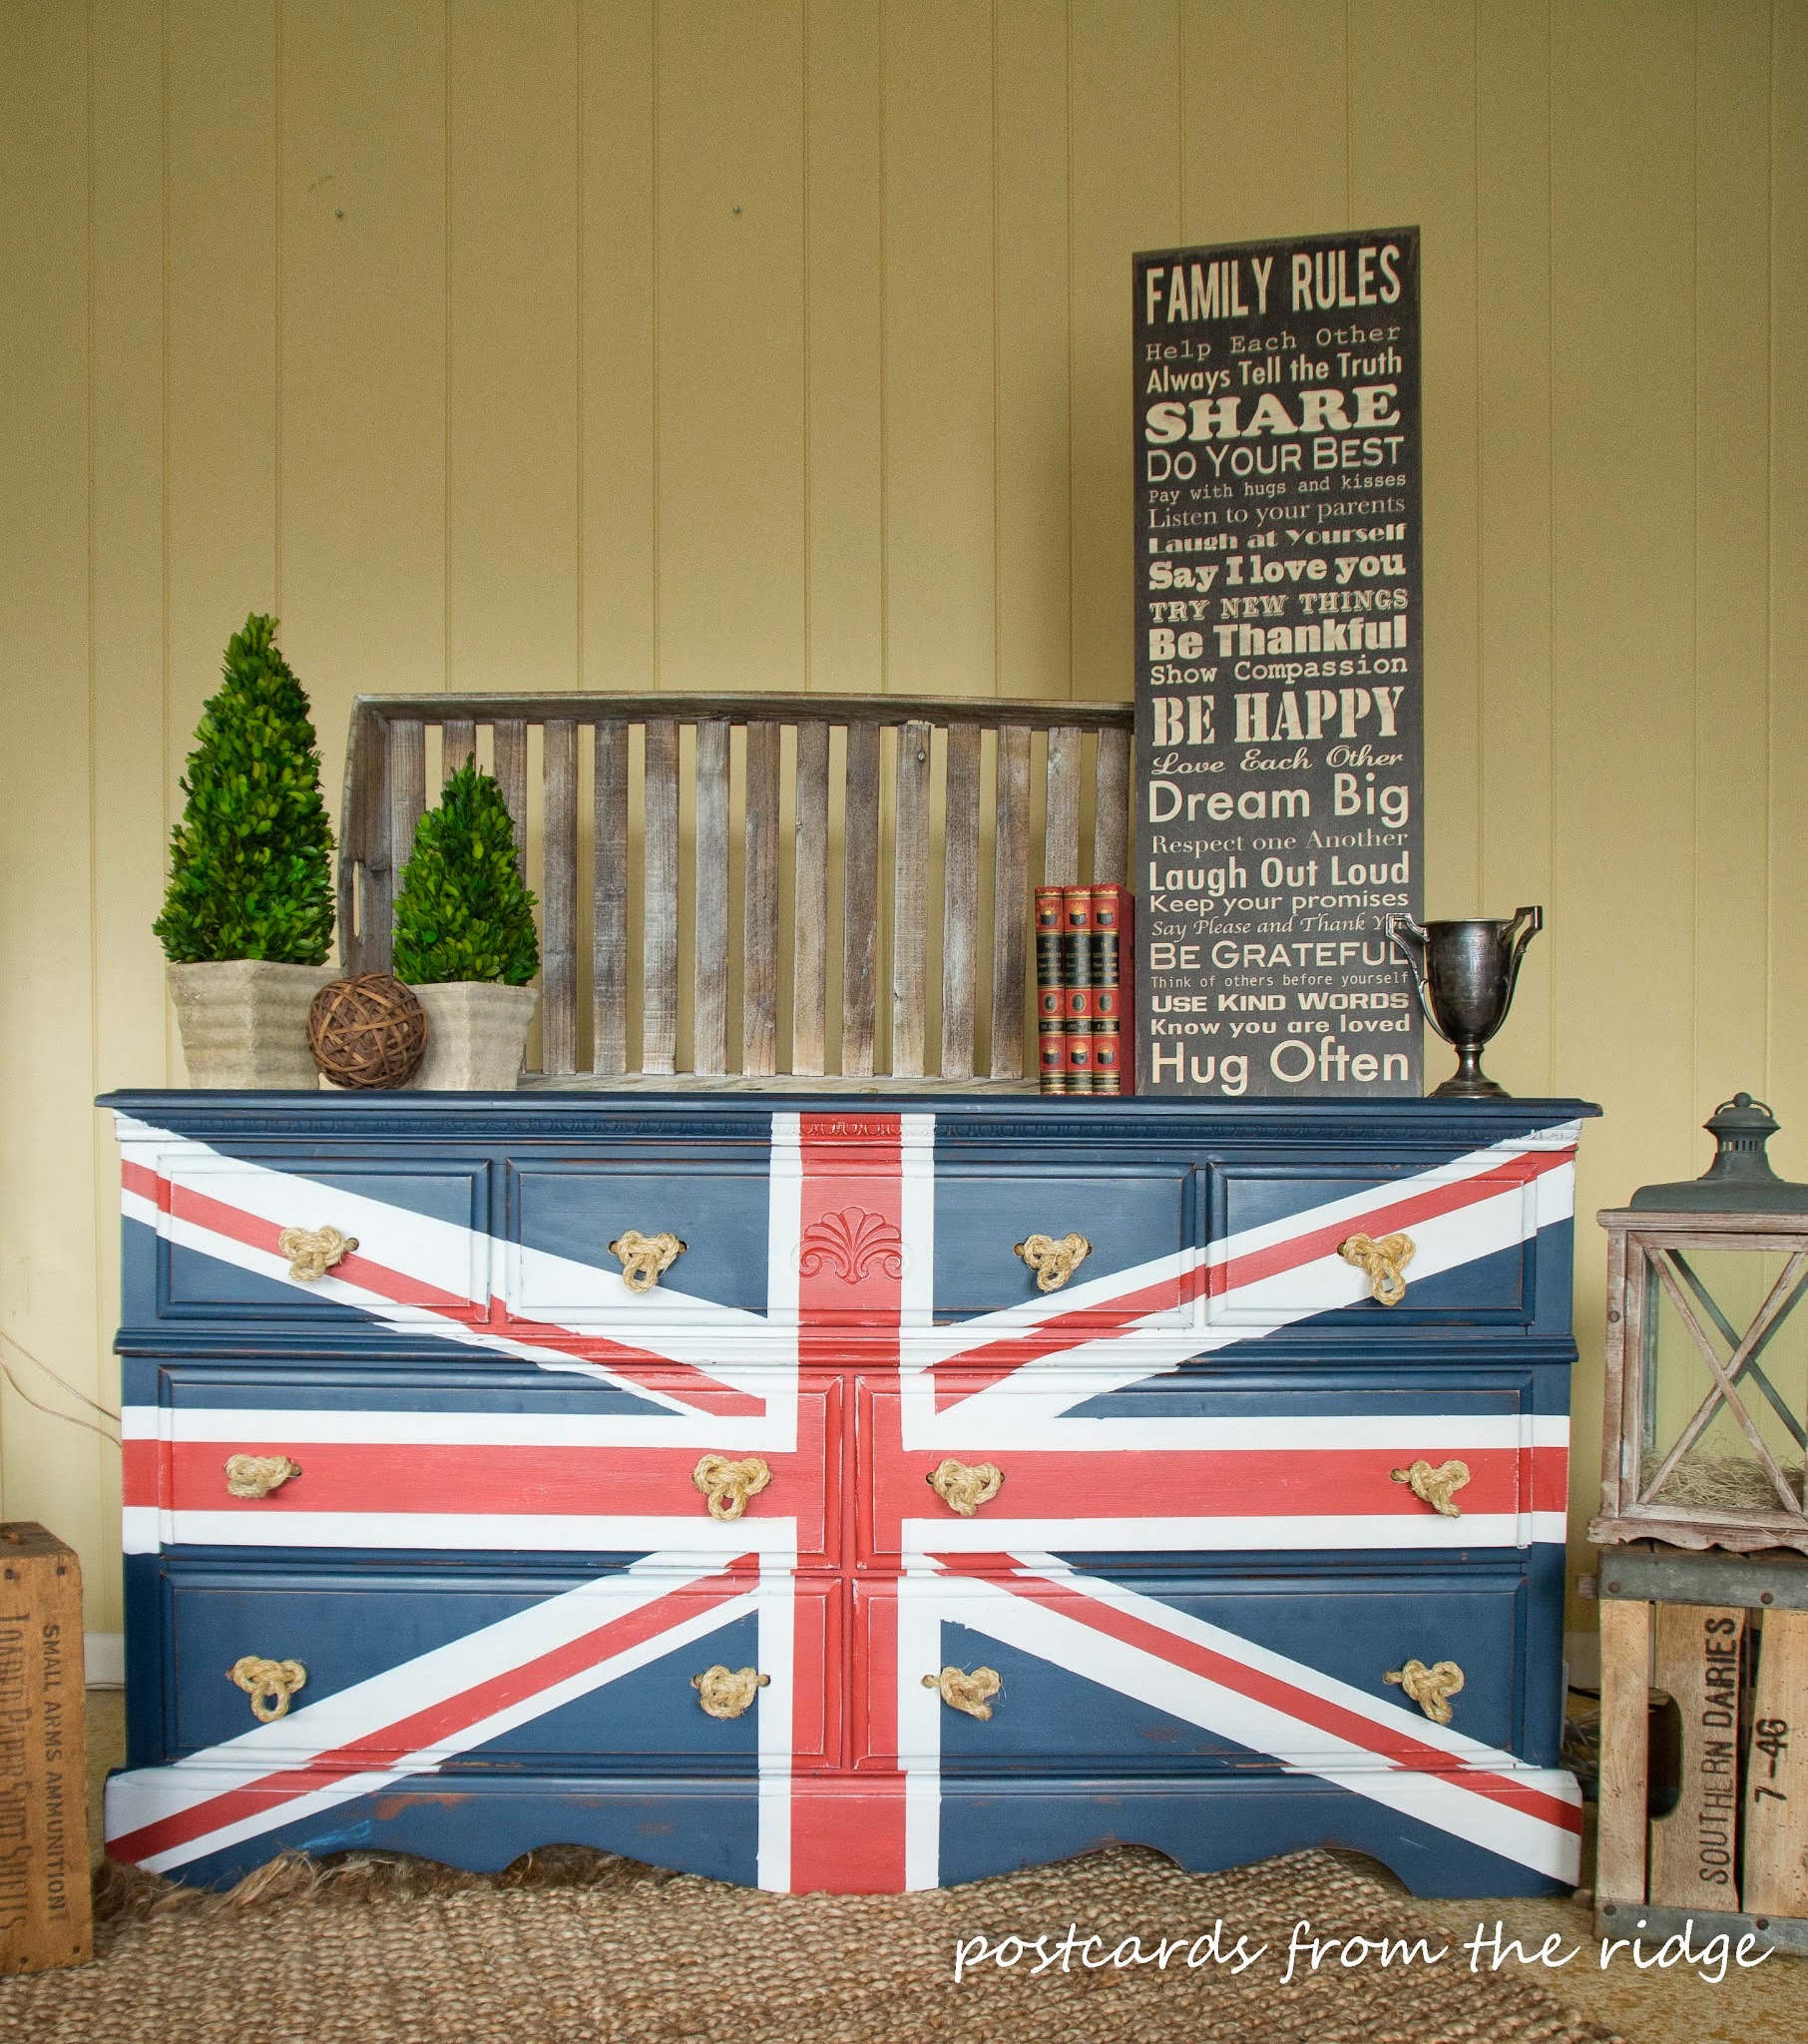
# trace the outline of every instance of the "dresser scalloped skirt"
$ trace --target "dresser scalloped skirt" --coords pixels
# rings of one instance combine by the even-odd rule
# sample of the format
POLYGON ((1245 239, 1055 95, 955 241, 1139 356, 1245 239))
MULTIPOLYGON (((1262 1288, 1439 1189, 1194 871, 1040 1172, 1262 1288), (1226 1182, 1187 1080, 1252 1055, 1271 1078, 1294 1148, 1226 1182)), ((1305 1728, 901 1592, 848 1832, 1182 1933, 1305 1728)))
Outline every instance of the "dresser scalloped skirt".
POLYGON ((1370 1852, 1425 1895, 1553 1892, 1577 1880, 1581 1798, 1560 1759, 1574 1173, 1582 1102, 1294 1104, 570 1095, 311 1096, 146 1093, 112 1096, 123 1157, 129 1762, 106 1792, 111 1853, 181 1880, 224 1885, 282 1850, 390 1849, 493 1870, 535 1845, 569 1841, 771 1890, 866 1892, 937 1886, 1134 1840, 1203 1870, 1324 1843, 1370 1852))

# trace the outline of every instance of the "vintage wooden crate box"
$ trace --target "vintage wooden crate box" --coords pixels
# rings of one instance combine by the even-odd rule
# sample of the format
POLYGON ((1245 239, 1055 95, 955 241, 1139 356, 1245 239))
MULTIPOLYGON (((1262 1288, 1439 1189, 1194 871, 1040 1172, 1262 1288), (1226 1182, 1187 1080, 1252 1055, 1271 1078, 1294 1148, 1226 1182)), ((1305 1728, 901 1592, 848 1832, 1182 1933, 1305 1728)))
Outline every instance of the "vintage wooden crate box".
POLYGON ((34 1971, 83 1961, 92 1953, 86 1790, 85 1710, 81 1576, 76 1554, 37 1523, 0 1525, 0 1974, 34 1971))

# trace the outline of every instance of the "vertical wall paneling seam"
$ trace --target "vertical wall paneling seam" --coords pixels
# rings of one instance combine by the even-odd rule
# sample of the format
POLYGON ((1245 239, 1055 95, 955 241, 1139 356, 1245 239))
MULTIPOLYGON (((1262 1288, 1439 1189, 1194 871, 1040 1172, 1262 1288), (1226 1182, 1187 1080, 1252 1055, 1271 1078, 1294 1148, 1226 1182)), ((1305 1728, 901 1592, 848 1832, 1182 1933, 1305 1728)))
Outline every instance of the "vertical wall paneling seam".
MULTIPOLYGON (((443 396, 442 505, 442 693, 454 688, 453 631, 454 347, 453 259, 454 43, 453 0, 445 0, 442 9, 442 392, 443 396)), ((392 873, 389 883, 391 898, 400 876, 392 873)))
MULTIPOLYGON (((1557 501, 1556 436, 1554 428, 1556 321, 1556 60, 1554 15, 1558 0, 1547 0, 1545 15, 1546 157, 1547 219, 1545 249, 1547 298, 1545 424, 1546 439, 1547 625, 1548 688, 1547 693, 1547 869, 1550 876, 1550 915, 1556 921, 1558 909, 1559 792, 1560 673, 1558 662, 1557 592, 1557 501)), ((1559 1068, 1560 970, 1555 960, 1547 975, 1548 1086, 1555 1086, 1559 1068)))
POLYGON ((282 555, 283 549, 282 477, 283 471, 283 18, 282 0, 270 0, 272 23, 272 67, 270 145, 272 153, 272 461, 271 465, 272 519, 272 605, 278 619, 283 609, 282 555))
MULTIPOLYGON (((1343 0, 1344 112, 1344 184, 1345 230, 1353 228, 1353 66, 1351 0, 1343 0)), ((1423 524, 1423 499, 1420 518, 1423 524)))
MULTIPOLYGON (((172 822, 171 692, 171 593, 170 276, 171 218, 170 163, 170 0, 162 0, 160 27, 160 504, 161 726, 160 788, 163 806, 160 846, 168 846, 172 822)), ((167 996, 164 1002, 164 1079, 172 1085, 176 1079, 174 1012, 167 996)))
POLYGON ((651 546, 649 552, 652 673, 647 684, 653 689, 663 689, 662 523, 662 430, 663 408, 662 373, 662 154, 660 125, 662 46, 658 0, 652 0, 650 27, 649 101, 650 316, 651 374, 649 388, 651 412, 649 477, 651 546))
POLYGON ((1691 697, 1693 735, 1691 785, 1691 961, 1689 1017, 1689 1068, 1696 1097, 1701 1092, 1700 1035, 1702 901, 1700 880, 1702 830, 1699 766, 1703 735, 1700 625, 1701 531, 1700 505, 1702 406, 1701 398, 1700 299, 1702 284, 1701 236, 1702 63, 1700 21, 1701 0, 1695 0, 1690 19, 1691 49, 1690 366, 1691 550, 1693 565, 1690 587, 1691 697))
MULTIPOLYGON (((1488 900, 1487 763, 1488 639, 1485 618, 1488 556, 1486 523, 1487 471, 1483 395, 1485 364, 1482 340, 1482 280, 1484 264, 1481 70, 1482 42, 1481 0, 1473 0, 1471 15, 1472 59, 1472 169, 1473 229, 1476 251, 1472 279, 1473 301, 1472 343, 1476 359, 1474 430, 1476 457, 1475 506, 1476 579, 1475 586, 1476 678, 1475 805, 1476 881, 1480 903, 1488 900)), ((1423 391, 1420 434, 1423 442, 1423 391)))
POLYGON ((813 689, 812 529, 814 434, 812 430, 812 256, 813 245, 811 203, 811 0, 802 0, 799 12, 800 145, 801 438, 801 599, 802 689, 807 694, 813 689))
POLYGON ((879 335, 878 392, 879 585, 879 694, 889 694, 890 664, 890 576, 889 261, 889 139, 890 123, 887 0, 876 0, 878 92, 878 304, 879 335))
POLYGON ((586 684, 586 562, 585 473, 586 433, 586 147, 585 120, 584 0, 572 0, 575 200, 574 211, 575 254, 574 448, 575 590, 574 689, 582 691, 586 684))
POLYGON ((1778 798, 1775 734, 1775 538, 1777 525, 1775 479, 1777 362, 1775 308, 1776 240, 1777 7, 1771 0, 1769 19, 1765 202, 1766 372, 1765 501, 1766 520, 1765 583, 1766 638, 1764 747, 1765 828, 1761 883, 1764 894, 1764 1084, 1773 1086, 1776 1003, 1774 997, 1774 827, 1778 798))
POLYGON ((1003 665, 1004 546, 1002 416, 1001 333, 999 36, 999 0, 992 0, 989 16, 990 171, 991 336, 992 404, 993 650, 991 693, 995 698, 1002 693, 1003 665))
MULTIPOLYGON (((87 465, 86 519, 87 782, 88 891, 88 962, 91 1096, 103 1090, 100 1069, 99 845, 97 729, 98 717, 97 614, 97 501, 96 213, 95 28, 93 3, 89 0, 84 21, 86 144, 85 244, 86 311, 85 418, 87 465)), ((105 1298, 110 1234, 106 1227, 99 1153, 91 1159, 90 1192, 94 1222, 92 1246, 96 1304, 105 1298)), ((106 1497, 110 1475, 98 1441, 91 1451, 98 1495, 106 1497)), ((95 1393, 103 1392, 100 1358, 109 1352, 103 1337, 95 1345, 95 1393)), ((102 1602, 96 1585, 88 1591, 89 1603, 102 1602)))
MULTIPOLYGON (((1067 694, 1075 694, 1075 604, 1079 599, 1079 578, 1075 572, 1075 542, 1073 432, 1075 413, 1075 377, 1073 373, 1073 0, 1067 0, 1063 17, 1063 58, 1061 62, 1061 132, 1063 136, 1063 159, 1067 165, 1067 694)), ((998 759, 1003 766, 1003 750, 998 759)))

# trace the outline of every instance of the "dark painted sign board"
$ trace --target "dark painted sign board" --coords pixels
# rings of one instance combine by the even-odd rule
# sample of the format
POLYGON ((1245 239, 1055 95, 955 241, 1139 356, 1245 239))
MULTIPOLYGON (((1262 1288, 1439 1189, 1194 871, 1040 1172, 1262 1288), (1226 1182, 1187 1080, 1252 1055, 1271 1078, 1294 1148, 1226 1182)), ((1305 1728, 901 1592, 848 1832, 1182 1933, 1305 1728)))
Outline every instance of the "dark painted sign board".
POLYGON ((1422 914, 1423 729, 1419 267, 1416 228, 1137 255, 1134 260, 1134 394, 1137 698, 1138 1091, 1172 1096, 1363 1097, 1421 1093, 1421 1032, 1408 969, 1387 937, 1390 913, 1422 914))

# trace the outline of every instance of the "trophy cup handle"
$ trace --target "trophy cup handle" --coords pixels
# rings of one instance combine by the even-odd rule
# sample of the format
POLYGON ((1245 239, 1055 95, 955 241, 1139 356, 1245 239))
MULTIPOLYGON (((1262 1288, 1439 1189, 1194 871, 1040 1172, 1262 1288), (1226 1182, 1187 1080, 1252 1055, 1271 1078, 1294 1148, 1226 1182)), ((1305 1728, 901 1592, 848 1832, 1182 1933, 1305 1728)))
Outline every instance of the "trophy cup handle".
POLYGON ((1427 979, 1429 932, 1409 914, 1395 912, 1387 917, 1387 927, 1392 944, 1406 959, 1412 973, 1420 1007, 1426 1019, 1438 1033, 1442 1034, 1430 1005, 1427 979))
POLYGON ((1543 906, 1529 905, 1518 909, 1508 925, 1506 933, 1509 949, 1507 971, 1507 999, 1511 1001, 1525 952, 1531 941, 1544 927, 1543 906))

